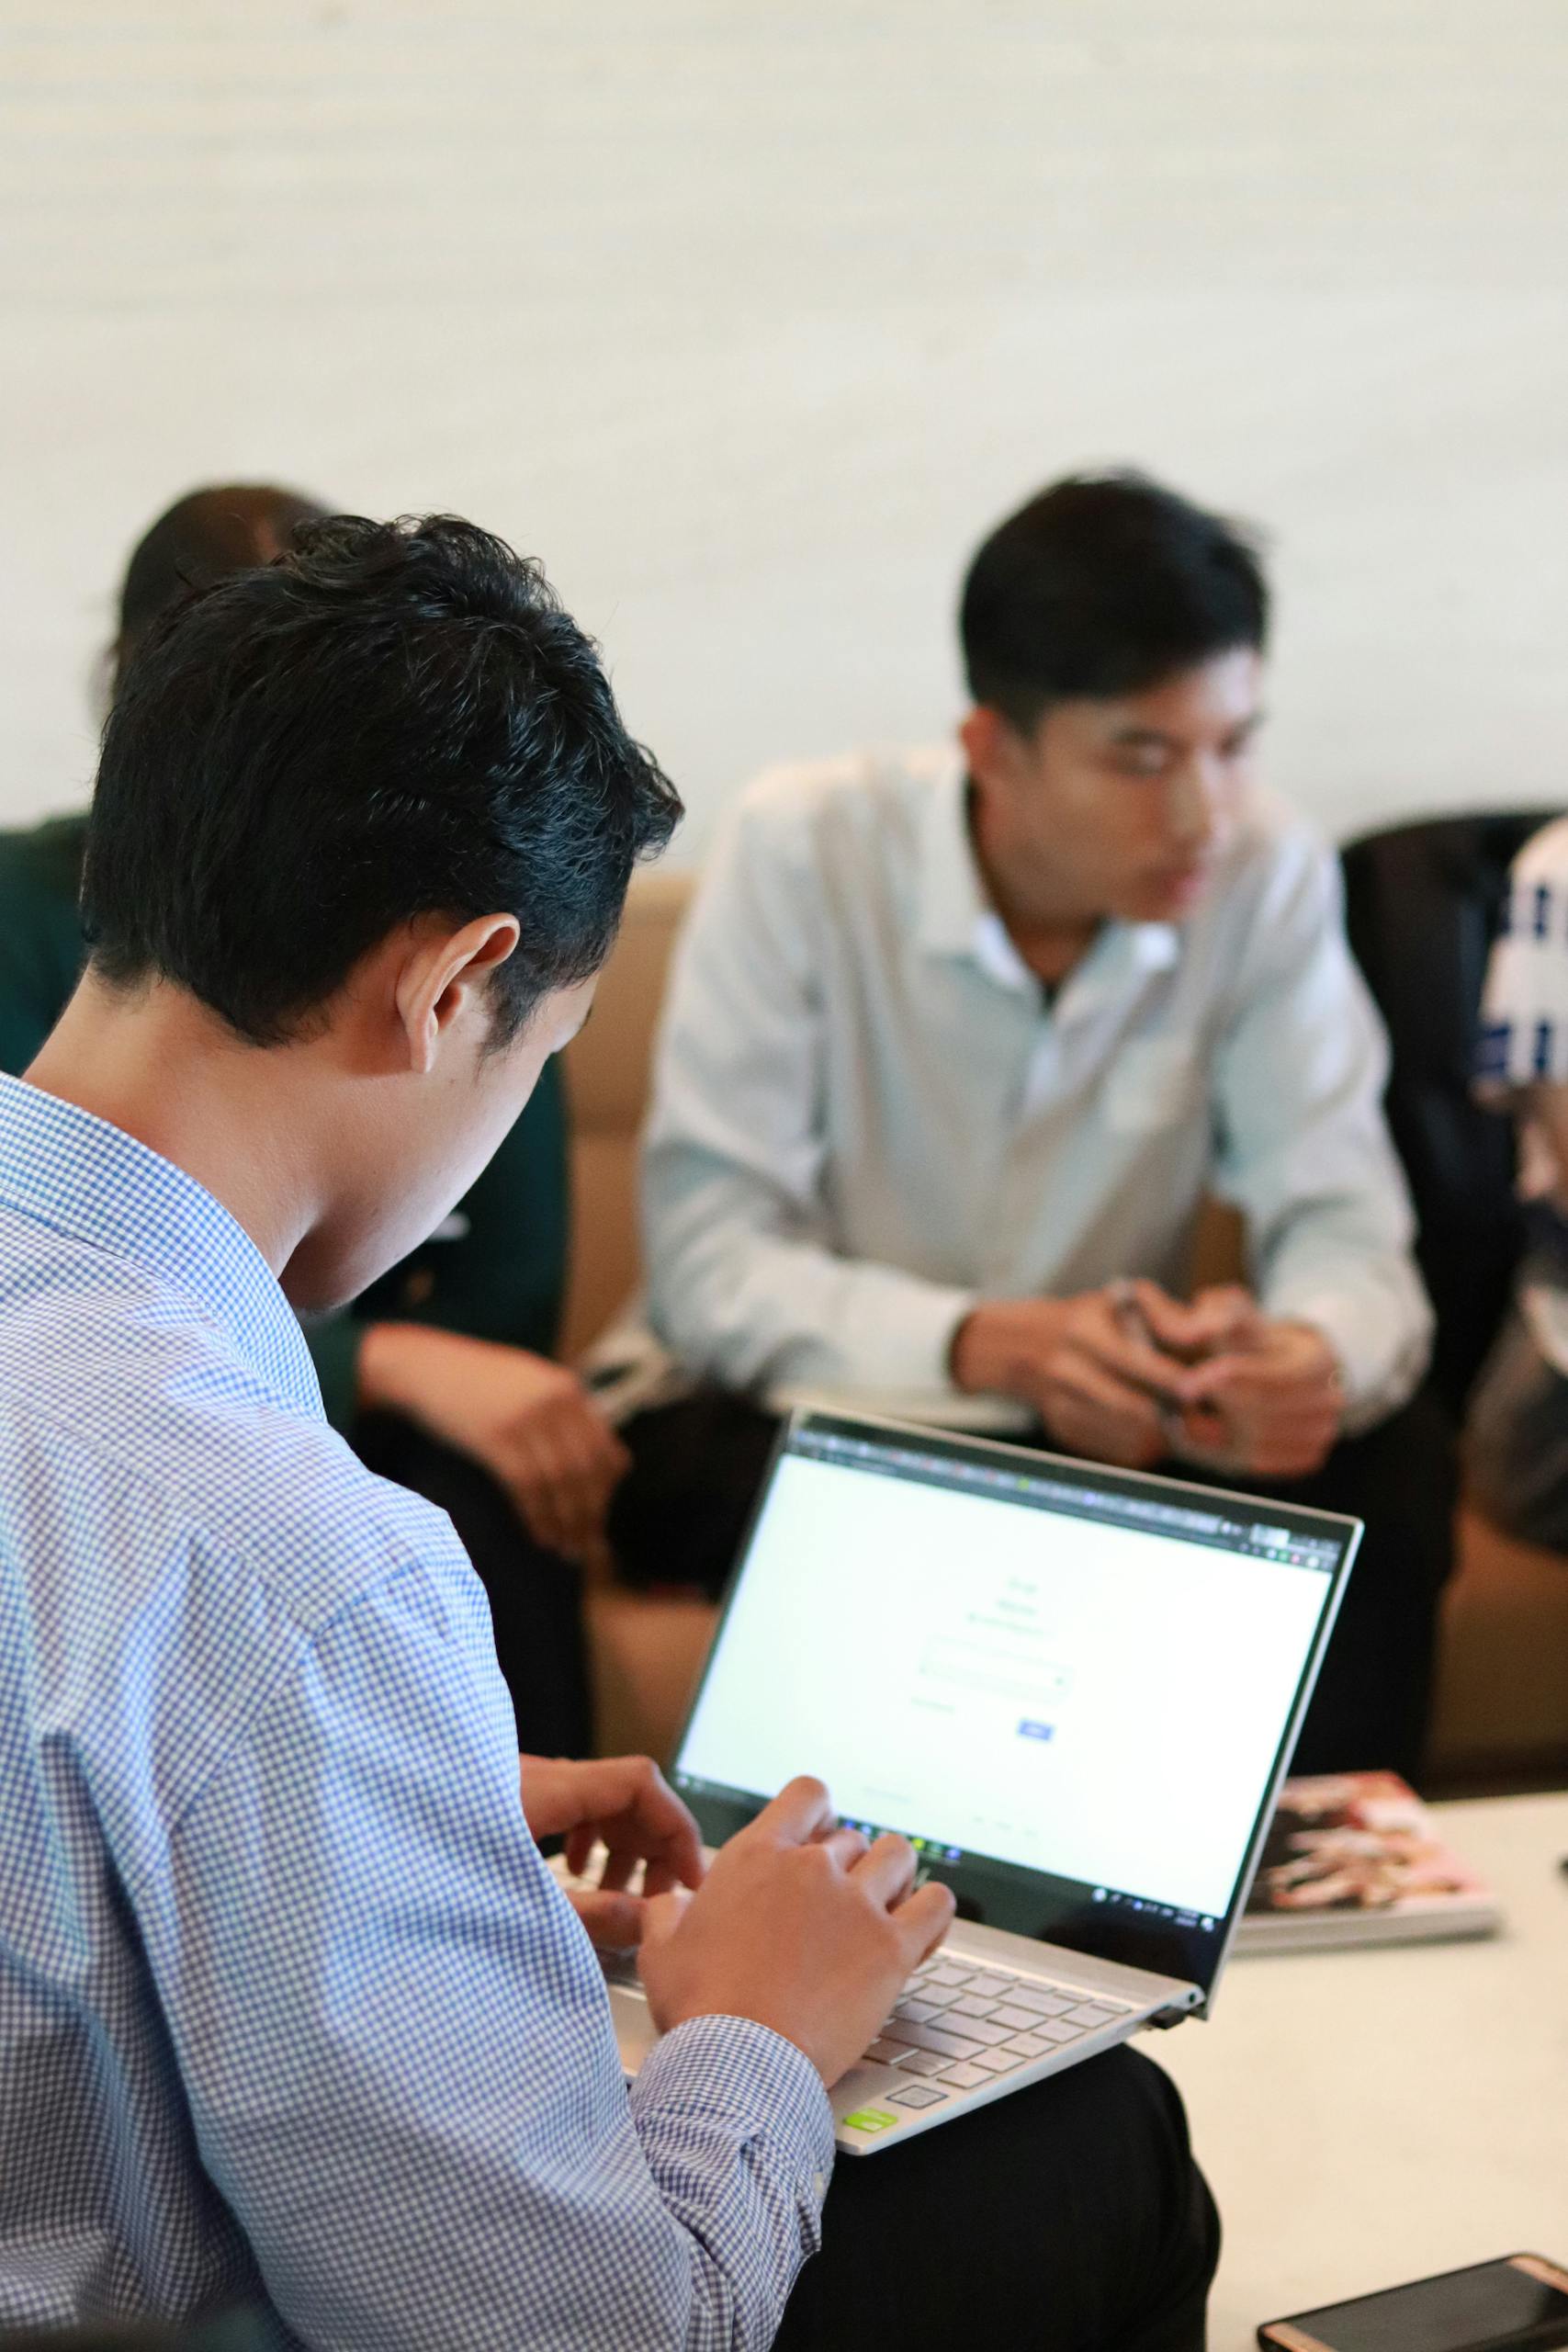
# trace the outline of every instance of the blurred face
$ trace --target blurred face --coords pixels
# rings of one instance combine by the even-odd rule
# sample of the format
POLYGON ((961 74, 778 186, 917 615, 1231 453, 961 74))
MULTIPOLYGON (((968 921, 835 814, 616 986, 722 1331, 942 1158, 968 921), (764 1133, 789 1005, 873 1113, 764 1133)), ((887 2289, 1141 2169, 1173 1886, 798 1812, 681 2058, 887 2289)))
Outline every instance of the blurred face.
POLYGON ((1256 651, 1238 648, 1123 699, 1066 701, 1049 708, 1031 735, 1021 735, 993 709, 974 711, 961 731, 976 791, 976 832, 981 857, 1004 908, 1043 922, 1179 922, 1199 904, 1234 823, 1260 720, 1261 660, 1256 651))

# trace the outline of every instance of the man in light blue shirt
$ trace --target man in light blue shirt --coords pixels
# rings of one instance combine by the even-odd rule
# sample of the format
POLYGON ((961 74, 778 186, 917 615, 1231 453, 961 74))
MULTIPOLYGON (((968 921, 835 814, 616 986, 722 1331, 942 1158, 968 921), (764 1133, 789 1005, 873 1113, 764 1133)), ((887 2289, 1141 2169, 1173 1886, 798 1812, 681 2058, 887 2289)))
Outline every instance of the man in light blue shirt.
MULTIPOLYGON (((468 524, 314 525, 277 565, 231 576, 158 624, 134 661, 107 726, 85 875, 90 967, 26 1080, 0 1081, 0 2329, 256 2308, 279 2341, 321 2347, 749 2346, 772 2342, 802 2261, 817 2248, 833 2145, 824 2087, 856 2058, 951 1913, 904 1843, 838 1829, 820 1784, 798 1780, 704 1874, 693 1822, 646 1760, 520 1760, 481 1589, 443 1516, 370 1475, 330 1429, 295 1313, 335 1305, 403 1253, 466 1190, 588 1006, 635 858, 661 845, 679 810, 671 787, 625 733, 596 658, 535 570, 468 524), (637 1944, 661 2043, 627 2095, 590 1938, 637 1944), (535 1840, 560 1836, 574 1864, 604 1841, 603 1882, 573 1911, 535 1840)), ((1186 2347, 1199 2341, 1213 2228, 1172 2093, 1145 2062, 1122 2052, 1046 2101, 1021 2094, 1006 2142, 983 2127, 942 2187, 966 2250, 941 2265, 925 2299, 991 2293, 998 2246, 1024 2266, 1064 2344, 1186 2347), (1016 2182, 1003 2237, 987 2239, 1001 2171, 1016 2182), (1066 2229, 1093 2264, 1040 2263, 1066 2229)), ((907 2243, 868 2204, 784 2322, 791 2344, 842 2343, 852 2263, 887 2307, 934 2204, 912 2169, 907 2243)))

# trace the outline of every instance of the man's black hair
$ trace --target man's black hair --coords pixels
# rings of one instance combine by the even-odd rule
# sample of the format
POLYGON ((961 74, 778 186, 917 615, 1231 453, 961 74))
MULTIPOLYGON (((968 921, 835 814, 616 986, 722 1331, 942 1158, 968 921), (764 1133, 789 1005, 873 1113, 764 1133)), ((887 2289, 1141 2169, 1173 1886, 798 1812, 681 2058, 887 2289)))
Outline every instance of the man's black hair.
POLYGON ((156 518, 132 551, 120 590, 118 635, 110 654, 116 688, 143 634, 161 612, 194 589, 207 586, 231 571, 267 562, 286 548, 296 526, 326 518, 327 509, 294 492, 271 484, 224 484, 200 488, 183 496, 156 518))
POLYGON ((342 515, 298 528, 288 551, 266 567, 232 573, 154 619, 130 665, 107 723, 87 842, 83 902, 94 972, 122 987, 162 976, 186 988, 249 1041, 270 1045, 298 1033, 334 993, 361 957, 400 923, 426 913, 461 920, 502 910, 519 919, 521 942, 491 980, 496 1044, 514 1035, 543 994, 590 977, 610 950, 634 862, 662 848, 682 810, 673 786, 626 730, 593 646, 562 609, 539 567, 474 525, 447 515, 384 524, 342 515))
POLYGON ((1040 492, 992 533, 972 560, 962 594, 960 627, 969 687, 976 702, 997 708, 1021 731, 1031 732, 1051 704, 1070 698, 1107 699, 1135 693, 1238 647, 1262 648, 1267 635, 1269 594, 1257 548, 1246 532, 1134 471, 1070 476, 1040 492))

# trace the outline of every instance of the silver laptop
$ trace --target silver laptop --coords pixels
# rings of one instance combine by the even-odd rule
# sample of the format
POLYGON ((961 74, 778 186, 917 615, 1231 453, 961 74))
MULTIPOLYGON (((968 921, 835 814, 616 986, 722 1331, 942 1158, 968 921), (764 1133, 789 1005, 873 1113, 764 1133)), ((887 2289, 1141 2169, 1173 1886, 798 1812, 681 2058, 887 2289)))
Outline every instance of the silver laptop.
MULTIPOLYGON (((960 1914, 942 1949, 911 1978, 877 2039, 831 2094, 841 2150, 870 2154, 1116 2044, 1138 2030, 1208 2011, 1362 1530, 1355 1521, 925 1430, 813 1412, 797 1415, 782 1434, 672 1771, 709 1847, 717 1848, 801 1770, 825 1779, 843 1821, 910 1838, 925 1871, 953 1886, 960 1914)), ((655 2037, 633 1971, 611 1971, 611 1998, 624 2064, 635 2075, 655 2037)))

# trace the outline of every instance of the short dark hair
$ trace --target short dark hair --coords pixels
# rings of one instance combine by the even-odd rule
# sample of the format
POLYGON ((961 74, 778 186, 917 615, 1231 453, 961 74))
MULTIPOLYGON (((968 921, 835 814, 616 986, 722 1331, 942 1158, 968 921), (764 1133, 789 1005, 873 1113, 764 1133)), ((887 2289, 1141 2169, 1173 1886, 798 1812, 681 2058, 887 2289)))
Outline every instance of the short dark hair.
POLYGON ((286 548, 297 526, 326 518, 327 509, 297 492, 271 484, 221 484, 191 491, 164 511, 141 537, 130 558, 119 595, 118 633, 110 656, 115 691, 147 627, 168 606, 231 571, 267 562, 286 548))
POLYGON ((384 524, 342 515, 297 529, 290 550, 266 567, 233 573, 158 617, 137 652, 107 723, 87 842, 82 901, 94 970, 115 986, 163 976, 188 989, 247 1040, 270 1045, 299 1033, 367 952, 401 922, 429 912, 461 919, 510 910, 522 926, 519 945, 491 978, 495 1043, 513 1036, 543 994, 590 977, 612 944, 634 862, 662 848, 682 812, 679 796, 649 755, 627 736, 593 646, 561 607, 539 566, 470 523, 446 515, 384 524))
POLYGON ((1038 493, 987 537, 972 560, 962 594, 960 627, 969 687, 976 703, 994 707, 1021 731, 1031 731, 1050 704, 1070 698, 1107 699, 1144 689, 1223 652, 1266 642, 1269 598, 1258 548, 1249 534, 1133 470, 1070 476, 1038 493))

